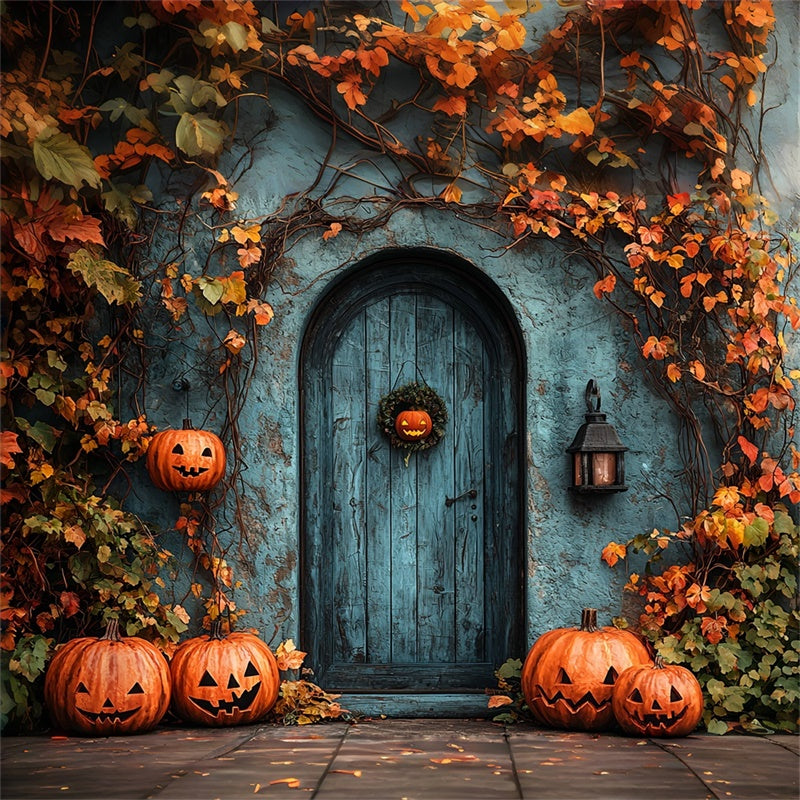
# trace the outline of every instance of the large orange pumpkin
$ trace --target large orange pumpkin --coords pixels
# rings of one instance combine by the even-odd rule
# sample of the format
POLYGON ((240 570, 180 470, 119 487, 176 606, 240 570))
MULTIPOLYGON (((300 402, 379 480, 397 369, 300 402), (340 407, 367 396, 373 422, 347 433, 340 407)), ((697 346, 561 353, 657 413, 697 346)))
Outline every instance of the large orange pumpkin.
POLYGON ((232 632, 223 636, 220 621, 215 619, 210 634, 188 639, 175 650, 170 666, 173 684, 173 710, 179 717, 188 722, 212 726, 230 726, 257 722, 265 716, 277 699, 280 683, 276 659, 267 644, 254 634, 246 632, 232 632))
POLYGON ((44 690, 45 702, 55 724, 76 733, 94 736, 123 735, 146 732, 157 725, 168 709, 171 692, 170 674, 166 658, 153 644, 139 637, 120 637, 117 620, 110 620, 102 637, 83 637, 71 640, 57 650, 50 663, 45 676, 44 690))
POLYGON ((632 735, 652 737, 679 737, 688 735, 697 728, 703 713, 703 696, 701 687, 697 679, 691 671, 679 665, 665 665, 661 657, 657 656, 653 665, 635 665, 621 673, 614 688, 612 706, 615 718, 624 732, 632 735))
POLYGON ((395 419, 395 431, 400 438, 407 441, 419 441, 423 440, 429 436, 432 430, 432 421, 430 415, 424 410, 411 409, 402 411, 398 413, 395 419))
POLYGON ((529 709, 538 720, 552 727, 581 730, 600 730, 613 724, 612 693, 617 678, 622 671, 636 664, 651 664, 651 659, 647 647, 640 638, 632 632, 611 627, 597 628, 596 609, 584 609, 580 628, 561 628, 546 632, 531 648, 521 674, 521 684, 529 709))
POLYGON ((190 420, 184 419, 182 430, 168 429, 157 433, 150 442, 147 452, 146 463, 147 469, 152 481, 160 490, 199 492, 211 490, 224 476, 226 467, 226 456, 223 443, 213 432, 199 429, 194 429, 190 420))

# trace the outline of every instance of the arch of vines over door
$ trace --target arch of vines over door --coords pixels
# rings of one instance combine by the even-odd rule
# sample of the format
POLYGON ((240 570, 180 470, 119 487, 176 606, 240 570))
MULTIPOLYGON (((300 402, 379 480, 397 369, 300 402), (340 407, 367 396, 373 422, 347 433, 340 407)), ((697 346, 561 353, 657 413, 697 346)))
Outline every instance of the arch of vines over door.
POLYGON ((435 251, 388 252, 351 270, 331 288, 312 314, 303 342, 300 371, 302 432, 301 603, 302 646, 318 683, 328 690, 348 692, 475 692, 494 684, 493 669, 524 648, 523 532, 524 528, 524 356, 519 331, 509 305, 496 286, 471 265, 435 251), (413 454, 405 464, 406 451, 392 446, 377 424, 378 403, 386 393, 413 380, 424 381, 445 400, 449 415, 445 435, 435 447, 413 454))

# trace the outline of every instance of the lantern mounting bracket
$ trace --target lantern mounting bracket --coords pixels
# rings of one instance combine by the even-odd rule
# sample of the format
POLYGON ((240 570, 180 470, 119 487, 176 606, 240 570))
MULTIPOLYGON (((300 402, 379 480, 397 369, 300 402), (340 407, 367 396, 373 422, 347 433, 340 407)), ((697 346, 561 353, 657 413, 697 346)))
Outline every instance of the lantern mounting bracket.
POLYGON ((601 403, 601 397, 597 383, 594 379, 590 379, 587 384, 585 392, 585 401, 588 412, 592 413, 596 413, 600 411, 601 403))

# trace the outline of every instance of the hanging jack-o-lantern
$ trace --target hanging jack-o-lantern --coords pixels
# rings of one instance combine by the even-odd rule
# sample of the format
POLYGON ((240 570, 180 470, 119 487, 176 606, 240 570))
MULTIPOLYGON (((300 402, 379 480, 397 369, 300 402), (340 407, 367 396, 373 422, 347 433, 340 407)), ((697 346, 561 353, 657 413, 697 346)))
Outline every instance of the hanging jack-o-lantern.
POLYGON ((150 443, 147 451, 146 466, 152 481, 160 489, 170 491, 202 492, 210 490, 224 477, 226 466, 226 456, 223 443, 214 433, 204 430, 194 429, 190 420, 184 419, 182 430, 168 429, 157 433, 150 443))
POLYGON ((424 410, 411 409, 409 410, 400 411, 395 418, 395 431, 400 438, 406 441, 421 441, 431 434, 432 424, 431 416, 424 410))
POLYGON ((276 659, 267 644, 254 634, 246 632, 233 632, 223 636, 219 619, 212 623, 211 634, 192 638, 182 643, 176 650, 170 663, 173 685, 173 711, 186 722, 212 726, 230 726, 255 723, 265 716, 277 699, 280 683, 276 659))
POLYGON ((46 672, 44 687, 45 702, 54 723, 63 728, 80 734, 94 736, 125 735, 149 731, 157 725, 168 709, 171 693, 171 680, 167 660, 155 645, 139 637, 120 637, 117 620, 110 620, 103 637, 83 637, 69 641, 55 653, 46 672))
POLYGON ((661 657, 657 656, 654 664, 633 666, 621 673, 614 689, 612 706, 615 718, 624 732, 632 735, 652 737, 680 737, 688 735, 697 728, 703 713, 703 696, 701 687, 697 679, 691 671, 679 665, 665 665, 661 657))
POLYGON ((598 628, 596 609, 583 609, 581 628, 562 628, 547 632, 532 646, 521 674, 522 689, 531 712, 541 722, 556 728, 583 730, 601 730, 613 724, 612 695, 615 683, 621 672, 634 665, 652 663, 647 647, 640 638, 632 632, 611 627, 598 628))

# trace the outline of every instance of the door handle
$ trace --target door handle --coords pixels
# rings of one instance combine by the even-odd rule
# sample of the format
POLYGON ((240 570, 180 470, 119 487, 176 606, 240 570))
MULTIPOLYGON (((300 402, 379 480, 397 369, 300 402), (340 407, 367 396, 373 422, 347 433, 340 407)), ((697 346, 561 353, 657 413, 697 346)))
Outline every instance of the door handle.
POLYGON ((450 507, 457 501, 467 497, 474 499, 476 498, 478 493, 475 488, 472 488, 453 498, 447 497, 445 499, 445 503, 446 507, 450 507))

